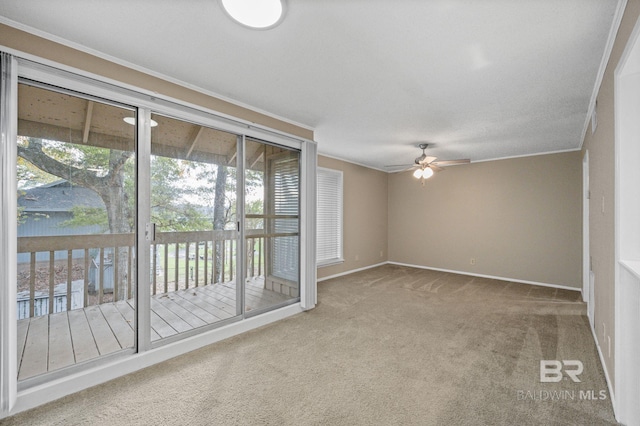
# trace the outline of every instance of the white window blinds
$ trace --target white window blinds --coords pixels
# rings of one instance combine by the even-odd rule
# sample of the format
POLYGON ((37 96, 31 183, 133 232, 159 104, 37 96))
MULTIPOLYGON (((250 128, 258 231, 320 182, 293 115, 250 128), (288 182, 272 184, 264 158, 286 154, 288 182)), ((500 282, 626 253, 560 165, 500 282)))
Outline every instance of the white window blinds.
POLYGON ((342 239, 343 235, 343 173, 340 171, 322 168, 318 168, 317 175, 317 262, 318 266, 322 266, 344 261, 342 239))
POLYGON ((293 282, 298 282, 299 272, 299 250, 298 246, 299 238, 299 152, 286 151, 271 160, 271 182, 273 193, 271 203, 274 215, 273 222, 273 232, 279 236, 272 239, 272 275, 293 282))

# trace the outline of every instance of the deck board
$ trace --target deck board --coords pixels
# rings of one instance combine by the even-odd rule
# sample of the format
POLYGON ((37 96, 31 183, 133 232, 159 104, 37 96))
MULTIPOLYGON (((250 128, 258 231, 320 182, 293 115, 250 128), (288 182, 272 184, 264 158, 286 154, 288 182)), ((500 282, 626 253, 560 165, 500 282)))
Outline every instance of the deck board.
POLYGON ((120 346, 120 348, 129 348, 134 346, 134 331, 132 325, 125 319, 121 313, 113 303, 100 305, 100 309, 104 317, 108 323, 120 346))
POLYGON ((219 308, 216 304, 212 303, 215 301, 208 297, 204 297, 200 294, 192 291, 193 292, 185 292, 181 293, 181 297, 186 300, 206 310, 216 317, 220 319, 226 319, 235 316, 235 312, 230 312, 226 310, 219 308))
POLYGON ((190 311, 186 309, 182 306, 176 301, 176 296, 172 295, 164 295, 164 297, 159 297, 155 299, 157 301, 184 321, 192 328, 196 328, 201 327, 207 325, 207 323, 190 311))
POLYGON ((193 293, 215 307, 216 308, 223 313, 226 317, 235 316, 236 312, 235 302, 231 305, 225 302, 226 297, 221 297, 219 293, 210 292, 202 287, 200 287, 193 293))
POLYGON ((99 354, 96 342, 92 334, 84 309, 80 309, 76 310, 68 311, 68 315, 76 362, 82 362, 97 357, 99 354))
MULTIPOLYGON (((248 310, 258 309, 264 307, 276 304, 270 299, 268 300, 260 299, 247 291, 245 294, 245 306, 247 306, 248 310)), ((232 295, 235 295, 235 289, 230 288, 226 286, 222 286, 218 291, 219 293, 224 295, 228 298, 232 297, 232 295)))
POLYGON ((17 352, 18 368, 23 356, 27 334, 29 326, 29 321, 18 321, 17 328, 17 352))
POLYGON ((85 309, 86 315, 98 348, 99 353, 102 355, 110 354, 121 349, 116 337, 113 333, 99 306, 91 306, 86 308, 85 309))
MULTIPOLYGON (((43 316, 19 320, 17 326, 17 351, 19 371, 18 376, 21 380, 121 350, 135 346, 135 298, 43 316)), ((236 287, 234 282, 195 287, 152 296, 150 302, 151 309, 150 316, 151 323, 150 338, 154 341, 215 323, 236 316, 236 287)), ((290 298, 263 288, 262 279, 248 281, 246 285, 245 296, 248 310, 272 306, 290 298)))
POLYGON ((157 298, 151 298, 151 309, 177 332, 184 332, 189 331, 194 328, 164 305, 157 300, 157 298))
MULTIPOLYGON (((122 300, 115 303, 115 306, 122 315, 125 320, 133 329, 135 322, 135 311, 131 304, 127 301, 122 300)), ((160 338, 160 337, 152 328, 150 331, 152 341, 160 338)))
MULTIPOLYGON (((189 315, 182 316, 183 319, 191 324, 194 328, 219 321, 220 319, 202 308, 183 298, 181 294, 177 293, 174 293, 168 296, 172 303, 188 313, 193 319, 188 320, 189 315)), ((160 303, 165 303, 163 298, 159 298, 160 303)))
POLYGON ((247 285, 245 294, 251 295, 262 300, 268 300, 274 303, 280 303, 287 300, 292 299, 292 297, 287 295, 268 290, 252 285, 247 285))
POLYGON ((74 356, 68 317, 67 312, 62 312, 49 315, 49 347, 48 370, 52 370, 64 367, 75 363, 75 358, 74 356))
POLYGON ((48 347, 49 316, 35 317, 30 321, 27 333, 24 352, 20 366, 19 375, 19 379, 29 377, 43 373, 47 371, 48 347))
MULTIPOLYGON (((177 334, 177 331, 172 327, 162 318, 153 310, 150 312, 151 316, 151 325, 152 329, 156 331, 158 338, 165 338, 177 334)), ((157 340, 152 338, 152 341, 157 340)))

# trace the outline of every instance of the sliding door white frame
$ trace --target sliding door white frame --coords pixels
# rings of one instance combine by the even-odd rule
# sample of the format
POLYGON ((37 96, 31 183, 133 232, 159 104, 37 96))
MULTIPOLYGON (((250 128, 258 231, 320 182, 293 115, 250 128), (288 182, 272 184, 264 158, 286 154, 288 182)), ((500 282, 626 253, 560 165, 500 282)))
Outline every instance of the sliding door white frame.
POLYGON ((151 148, 151 111, 147 108, 138 108, 137 117, 136 170, 136 204, 137 208, 135 229, 136 235, 136 323, 135 328, 137 340, 136 344, 138 353, 151 349, 151 329, 149 271, 151 262, 150 247, 155 233, 150 220, 151 202, 150 196, 151 190, 150 168, 151 148))
POLYGON ((302 196, 300 202, 300 215, 301 219, 300 226, 300 253, 301 301, 300 301, 302 308, 306 310, 313 309, 317 302, 317 288, 316 243, 316 206, 317 198, 316 194, 317 190, 316 186, 317 174, 317 146, 313 143, 307 143, 303 148, 301 154, 301 188, 302 196))
MULTIPOLYGON (((245 169, 246 161, 245 157, 246 147, 246 136, 242 135, 237 138, 237 168, 236 175, 243 178, 236 178, 236 215, 238 235, 237 252, 247 254, 247 243, 245 237, 246 220, 244 219, 245 215, 245 169)), ((246 270, 245 266, 246 262, 245 256, 241 256, 237 259, 236 266, 236 314, 245 316, 245 288, 246 270)))
MULTIPOLYGON (((13 111, 17 111, 17 63, 13 57, 0 51, 0 131, 1 135, 0 158, 0 191, 2 195, 2 202, 0 210, 0 301, 15 301, 17 290, 14 284, 17 273, 17 236, 16 219, 17 215, 16 180, 16 165, 17 147, 15 143, 17 136, 17 122, 14 118, 13 111)), ((17 338, 16 321, 16 303, 5 304, 0 307, 0 418, 10 411, 15 404, 17 393, 17 359, 16 342, 17 338)))
MULTIPOLYGON (((212 111, 179 102, 123 88, 81 71, 72 73, 24 59, 11 60, 12 79, 8 84, 12 95, 4 98, 10 105, 3 111, 8 117, 3 129, 2 161, 0 175, 3 200, 0 220, 3 232, 0 240, 2 244, 0 280, 0 290, 3 302, 0 311, 0 331, 2 358, 0 369, 2 384, 0 399, 0 418, 22 411, 143 368, 314 307, 316 302, 315 235, 315 170, 317 151, 315 142, 302 139, 218 115, 212 111), (16 290, 14 282, 16 271, 16 208, 15 147, 17 116, 17 75, 24 78, 69 89, 133 106, 138 108, 138 163, 148 162, 150 154, 150 121, 151 110, 248 137, 253 137, 301 151, 302 164, 300 237, 301 263, 301 302, 256 316, 232 323, 155 348, 151 348, 149 334, 149 287, 143 284, 150 280, 145 267, 137 267, 138 287, 137 352, 123 357, 105 359, 92 365, 87 369, 18 391, 17 386, 16 331, 15 308, 16 290)), ((138 261, 149 263, 149 242, 144 231, 149 220, 150 200, 138 197, 137 236, 138 261)), ((138 192, 149 195, 148 169, 138 167, 138 192)))

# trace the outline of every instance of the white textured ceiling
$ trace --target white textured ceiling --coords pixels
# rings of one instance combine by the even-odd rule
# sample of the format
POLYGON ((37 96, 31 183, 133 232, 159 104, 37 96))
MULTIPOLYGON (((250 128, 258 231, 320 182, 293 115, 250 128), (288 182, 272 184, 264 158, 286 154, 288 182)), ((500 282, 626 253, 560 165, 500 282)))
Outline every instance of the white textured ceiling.
POLYGON ((592 96, 619 0, 452 0, 430 1, 406 0, 287 0, 287 16, 280 26, 266 31, 249 30, 229 20, 217 0, 0 0, 1 22, 28 27, 270 113, 314 129, 321 153, 382 169, 387 164, 410 163, 420 152, 417 143, 430 142, 429 153, 442 159, 469 158, 475 161, 579 148, 592 96))

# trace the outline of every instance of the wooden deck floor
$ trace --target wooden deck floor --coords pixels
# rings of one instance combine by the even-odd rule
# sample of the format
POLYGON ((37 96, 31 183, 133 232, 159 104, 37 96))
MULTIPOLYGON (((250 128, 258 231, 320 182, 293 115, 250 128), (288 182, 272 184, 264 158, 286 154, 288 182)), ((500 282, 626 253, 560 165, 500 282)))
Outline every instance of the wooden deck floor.
MULTIPOLYGON (((23 380, 44 373, 134 346, 134 299, 122 301, 20 320, 17 325, 18 343, 18 379, 23 380)), ((236 288, 233 282, 194 288, 153 296, 151 300, 151 340, 153 341, 220 321, 236 315, 236 288)), ((289 297, 264 289, 262 279, 250 280, 245 289, 246 311, 255 310, 284 302, 289 297)))

